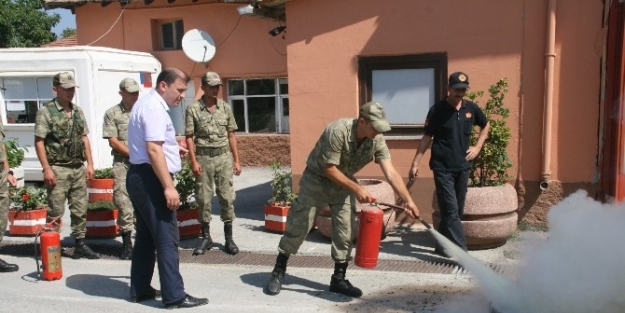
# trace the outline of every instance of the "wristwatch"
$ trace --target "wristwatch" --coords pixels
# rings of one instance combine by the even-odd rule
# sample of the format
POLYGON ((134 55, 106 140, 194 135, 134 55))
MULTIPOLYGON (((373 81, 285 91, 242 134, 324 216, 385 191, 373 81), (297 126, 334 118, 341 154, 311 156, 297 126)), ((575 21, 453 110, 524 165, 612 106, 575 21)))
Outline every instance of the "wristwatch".
POLYGON ((14 174, 14 173, 11 169, 10 171, 9 169, 8 174, 13 176, 14 174))

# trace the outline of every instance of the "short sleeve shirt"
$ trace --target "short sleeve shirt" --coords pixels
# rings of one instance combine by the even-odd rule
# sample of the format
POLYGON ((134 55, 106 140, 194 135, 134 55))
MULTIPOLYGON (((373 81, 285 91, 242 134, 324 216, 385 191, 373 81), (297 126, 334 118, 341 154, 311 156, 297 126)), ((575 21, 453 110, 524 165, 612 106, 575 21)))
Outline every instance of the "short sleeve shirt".
POLYGON ((327 126, 311 152, 307 160, 307 168, 317 175, 323 176, 326 164, 331 164, 336 165, 341 172, 351 179, 355 181, 354 175, 365 166, 372 161, 378 163, 382 160, 390 160, 390 154, 384 138, 381 134, 377 135, 373 140, 368 138, 358 147, 357 134, 357 119, 344 118, 335 121, 327 126))
POLYGON ((185 136, 193 135, 196 147, 205 147, 214 148, 223 147, 228 145, 228 132, 234 131, 238 129, 232 110, 229 104, 218 98, 215 111, 212 113, 207 109, 203 101, 199 99, 187 107, 185 117, 185 136))
POLYGON ((426 118, 425 129, 425 135, 433 136, 432 153, 430 161, 430 167, 432 170, 461 171, 471 168, 472 162, 466 160, 466 152, 470 145, 470 137, 474 124, 482 128, 486 126, 487 122, 487 118, 478 105, 473 102, 464 99, 459 110, 449 104, 446 100, 442 100, 431 107, 426 118))
MULTIPOLYGON (((122 102, 112 107, 107 110, 104 117, 103 130, 103 139, 116 138, 120 141, 127 145, 128 133, 128 125, 130 117, 130 112, 124 108, 122 102)), ((123 156, 123 155, 119 153, 112 149, 112 155, 116 155, 123 156)))
POLYGON ((132 110, 128 127, 128 143, 130 158, 130 163, 134 164, 151 163, 147 151, 146 142, 163 142, 162 147, 169 172, 175 174, 181 170, 181 159, 179 153, 179 146, 175 137, 175 131, 173 123, 168 113, 169 108, 161 96, 155 90, 151 90, 149 93, 140 98, 134 105, 132 110))
MULTIPOLYGON (((35 136, 42 138, 44 138, 51 132, 53 127, 53 123, 59 122, 52 119, 51 115, 48 109, 45 106, 37 111, 35 126, 35 136)), ((82 120, 85 121, 83 131, 80 135, 86 135, 89 133, 88 124, 86 123, 86 119, 82 110, 77 104, 71 103, 72 111, 72 116, 65 115, 65 119, 62 123, 67 126, 67 128, 71 130, 74 126, 74 114, 79 114, 82 120)), ((54 98, 54 102, 57 110, 61 111, 64 110, 62 106, 54 98)))

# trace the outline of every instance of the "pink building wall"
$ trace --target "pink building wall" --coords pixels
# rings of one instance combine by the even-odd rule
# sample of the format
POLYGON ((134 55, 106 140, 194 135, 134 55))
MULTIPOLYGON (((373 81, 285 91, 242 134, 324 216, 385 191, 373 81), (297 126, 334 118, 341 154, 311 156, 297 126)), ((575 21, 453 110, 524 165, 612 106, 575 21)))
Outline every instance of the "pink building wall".
MULTIPOLYGON (((191 73, 198 87, 200 74, 213 69, 225 78, 289 76, 291 162, 297 190, 297 181, 305 166, 306 157, 326 124, 339 117, 356 117, 359 105, 358 56, 398 55, 443 52, 447 54, 449 73, 459 70, 469 73, 472 91, 485 90, 503 76, 508 79, 509 87, 505 102, 511 112, 508 122, 513 134, 508 151, 514 166, 509 173, 520 196, 520 217, 543 222, 547 208, 568 193, 582 187, 592 192, 596 184, 599 123, 601 58, 605 34, 602 28, 603 2, 598 0, 558 0, 556 14, 555 83, 551 156, 551 186, 545 193, 538 188, 541 177, 548 7, 545 0, 492 1, 422 0, 292 0, 286 3, 287 29, 286 38, 268 36, 267 31, 279 24, 275 21, 246 16, 240 17, 236 11, 237 4, 213 3, 193 3, 189 0, 179 0, 172 4, 159 0, 146 7, 141 1, 128 4, 120 20, 96 45, 151 52, 166 66, 175 66, 191 73), (185 31, 196 28, 209 32, 217 44, 217 53, 208 68, 190 61, 182 51, 153 51, 149 20, 183 18, 185 31)), ((90 44, 111 28, 121 11, 118 3, 103 8, 98 4, 88 4, 76 8, 79 44, 90 44)), ((430 215, 433 186, 432 175, 428 168, 429 152, 422 161, 419 180, 413 194, 425 217, 430 215)), ((388 142, 394 163, 401 174, 406 175, 419 140, 389 140, 388 142)), ((359 177, 382 177, 382 172, 374 165, 369 165, 360 173, 359 177)))

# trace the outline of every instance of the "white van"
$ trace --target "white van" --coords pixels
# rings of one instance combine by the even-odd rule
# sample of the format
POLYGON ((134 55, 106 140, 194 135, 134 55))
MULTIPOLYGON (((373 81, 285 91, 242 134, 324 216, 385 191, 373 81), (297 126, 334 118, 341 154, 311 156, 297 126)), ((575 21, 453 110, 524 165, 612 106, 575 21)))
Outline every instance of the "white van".
POLYGON ((121 101, 119 93, 119 82, 126 77, 131 77, 141 84, 140 96, 149 91, 161 69, 161 64, 152 54, 109 48, 81 46, 67 47, 39 48, 18 48, 0 49, 0 112, 6 138, 18 137, 20 146, 28 148, 22 165, 24 172, 24 181, 43 181, 42 169, 35 152, 34 143, 34 126, 37 110, 55 97, 52 88, 52 78, 57 72, 68 71, 74 73, 78 87, 73 101, 83 109, 90 130, 89 137, 91 145, 94 168, 108 167, 112 165, 111 149, 107 140, 102 139, 103 116, 106 110, 121 101))

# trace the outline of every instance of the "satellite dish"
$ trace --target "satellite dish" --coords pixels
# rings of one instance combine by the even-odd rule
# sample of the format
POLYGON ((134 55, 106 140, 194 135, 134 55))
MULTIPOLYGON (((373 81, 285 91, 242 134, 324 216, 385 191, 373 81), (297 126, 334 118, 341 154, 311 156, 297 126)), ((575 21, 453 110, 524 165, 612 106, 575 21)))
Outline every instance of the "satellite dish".
POLYGON ((182 39, 182 48, 185 53, 187 57, 196 62, 200 62, 205 63, 211 60, 214 56, 216 51, 215 44, 211 36, 207 33, 201 30, 196 29, 192 29, 185 33, 182 39))

